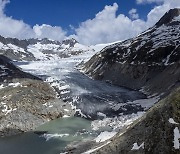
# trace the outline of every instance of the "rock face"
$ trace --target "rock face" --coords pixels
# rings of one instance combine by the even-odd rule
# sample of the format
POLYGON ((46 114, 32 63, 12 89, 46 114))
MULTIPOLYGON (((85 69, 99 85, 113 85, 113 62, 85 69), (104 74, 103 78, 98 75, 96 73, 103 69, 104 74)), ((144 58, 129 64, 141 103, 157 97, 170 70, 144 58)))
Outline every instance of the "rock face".
POLYGON ((118 153, 125 154, 150 154, 154 153, 161 154, 167 153, 168 154, 178 154, 180 149, 179 143, 180 133, 180 109, 179 111, 180 105, 180 87, 174 91, 174 92, 158 103, 152 108, 140 119, 139 119, 126 130, 125 132, 117 134, 111 141, 110 143, 96 151, 93 153, 102 154, 120 154, 118 153))
POLYGON ((12 64, 10 59, 2 55, 0 55, 0 82, 4 82, 4 80, 8 80, 8 81, 13 79, 14 78, 27 78, 31 79, 40 80, 39 78, 32 75, 31 74, 22 72, 21 70, 14 65, 12 64))
POLYGON ((45 60, 53 58, 54 59, 68 57, 72 55, 76 55, 89 50, 93 50, 88 47, 84 46, 80 44, 74 39, 70 39, 64 40, 61 42, 47 39, 47 38, 39 40, 39 39, 19 40, 15 38, 5 38, 1 36, 0 37, 0 54, 5 56, 11 59, 21 61, 26 61, 45 60))
POLYGON ((92 77, 96 79, 105 80, 118 85, 123 86, 134 89, 140 89, 143 87, 145 91, 151 94, 157 93, 158 94, 166 92, 164 91, 169 91, 179 85, 180 77, 180 37, 179 33, 180 29, 180 9, 174 9, 166 13, 155 26, 149 29, 138 36, 134 38, 121 42, 105 47, 102 51, 93 56, 88 62, 84 64, 83 69, 85 73, 92 77))
POLYGON ((56 99, 56 92, 49 85, 38 78, 34 76, 27 73, 23 72, 13 65, 9 59, 3 56, 0 56, 0 124, 1 122, 0 129, 0 137, 14 135, 23 132, 33 130, 37 127, 50 120, 61 117, 65 114, 73 115, 73 112, 65 113, 65 109, 71 110, 71 107, 58 99, 56 99))

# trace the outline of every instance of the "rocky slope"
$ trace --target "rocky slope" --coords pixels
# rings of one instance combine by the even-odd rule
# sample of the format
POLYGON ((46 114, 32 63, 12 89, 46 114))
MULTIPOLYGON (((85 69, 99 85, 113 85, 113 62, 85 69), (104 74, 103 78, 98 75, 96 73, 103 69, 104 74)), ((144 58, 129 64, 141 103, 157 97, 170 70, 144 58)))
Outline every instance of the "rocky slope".
POLYGON ((180 137, 180 132, 179 134, 180 126, 180 114, 179 110, 180 106, 179 101, 180 103, 180 88, 178 88, 165 98, 158 103, 146 113, 143 117, 139 119, 129 126, 125 132, 121 132, 111 139, 103 143, 97 147, 94 147, 91 151, 92 153, 101 154, 101 153, 106 154, 120 154, 118 153, 125 154, 150 154, 154 153, 161 154, 167 153, 168 154, 178 154, 180 149, 179 141, 180 137))
POLYGON ((23 40, 19 40, 15 38, 5 38, 1 36, 0 37, 0 54, 5 56, 11 59, 20 61, 25 60, 23 61, 42 60, 52 59, 63 58, 68 57, 72 55, 77 55, 83 53, 81 52, 86 52, 93 49, 89 48, 91 47, 87 47, 78 43, 75 39, 68 39, 61 42, 47 39, 35 39, 23 40))
POLYGON ((0 124, 1 122, 0 129, 0 136, 8 136, 17 134, 25 131, 29 131, 34 129, 40 125, 52 119, 56 118, 61 117, 65 114, 74 114, 70 111, 71 107, 58 99, 56 99, 56 92, 49 85, 38 78, 30 74, 23 72, 11 63, 10 59, 0 55, 0 124), (70 112, 68 113, 63 109, 69 109, 70 112))
POLYGON ((129 88, 138 89, 142 89, 149 94, 160 94, 171 90, 179 85, 180 77, 180 18, 180 9, 172 9, 163 16, 156 25, 134 38, 118 43, 105 47, 102 51, 93 56, 83 67, 83 71, 90 76, 96 79, 105 80, 117 85, 124 86, 129 88))

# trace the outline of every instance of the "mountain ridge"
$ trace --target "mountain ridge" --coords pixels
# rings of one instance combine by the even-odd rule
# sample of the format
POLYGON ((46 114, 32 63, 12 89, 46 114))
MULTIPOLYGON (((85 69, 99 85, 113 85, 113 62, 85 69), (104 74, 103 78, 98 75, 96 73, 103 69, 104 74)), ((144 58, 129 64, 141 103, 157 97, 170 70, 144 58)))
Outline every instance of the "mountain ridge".
POLYGON ((180 15, 180 9, 176 8, 175 9, 171 9, 167 12, 165 14, 155 25, 158 26, 158 27, 164 25, 162 24, 167 24, 171 22, 174 18, 180 15))
MULTIPOLYGON (((105 80, 117 85, 139 90, 143 88, 143 90, 150 94, 159 93, 159 94, 163 93, 167 90, 172 88, 176 83, 179 84, 180 70, 180 37, 179 33, 180 29, 180 19, 173 18, 175 19, 165 26, 164 24, 159 27, 155 25, 147 30, 136 37, 125 41, 108 46, 96 54, 86 63, 82 67, 82 71, 89 76, 93 77, 94 79, 105 80), (165 75, 167 80, 164 83, 160 78, 165 75), (169 79, 169 85, 168 81, 169 79)), ((164 18, 164 15, 160 20, 164 18)))
POLYGON ((77 55, 83 53, 81 52, 86 52, 90 50, 94 50, 89 47, 80 44, 79 42, 72 38, 66 39, 61 42, 59 41, 51 40, 46 38, 42 39, 32 39, 20 40, 16 38, 6 38, 2 36, 0 36, 0 54, 10 58, 11 59, 19 61, 33 61, 45 59, 53 59, 64 58, 68 57, 72 55, 77 55))

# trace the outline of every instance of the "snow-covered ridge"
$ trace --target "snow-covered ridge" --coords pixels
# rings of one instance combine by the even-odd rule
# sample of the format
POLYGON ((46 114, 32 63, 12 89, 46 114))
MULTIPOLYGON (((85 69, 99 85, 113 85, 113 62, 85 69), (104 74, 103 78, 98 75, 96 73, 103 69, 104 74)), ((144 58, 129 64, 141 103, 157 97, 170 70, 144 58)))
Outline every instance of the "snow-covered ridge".
POLYGON ((24 49, 13 44, 4 44, 0 42, 0 49, 3 50, 7 50, 12 49, 15 53, 20 52, 26 53, 25 52, 25 50, 24 49))
POLYGON ((174 21, 170 22, 174 24, 164 25, 163 25, 159 27, 155 26, 151 28, 134 38, 124 41, 115 43, 105 47, 100 52, 96 54, 99 58, 100 57, 104 58, 104 55, 113 57, 114 62, 120 63, 123 64, 127 62, 133 65, 139 64, 150 63, 149 65, 165 65, 165 66, 173 64, 178 58, 179 54, 178 50, 180 47, 180 41, 179 43, 180 37, 179 33, 180 29, 180 22, 174 23, 173 23, 175 20, 179 20, 180 16, 174 17, 174 21))
POLYGON ((74 55, 85 54, 83 53, 90 52, 95 52, 99 51, 107 45, 109 44, 107 44, 92 46, 86 46, 79 43, 74 39, 70 39, 64 40, 61 42, 51 40, 47 39, 41 39, 43 40, 37 39, 21 40, 8 38, 4 38, 0 36, 0 54, 2 54, 14 60, 23 60, 27 61, 38 60, 43 60, 56 59, 70 57, 74 55))

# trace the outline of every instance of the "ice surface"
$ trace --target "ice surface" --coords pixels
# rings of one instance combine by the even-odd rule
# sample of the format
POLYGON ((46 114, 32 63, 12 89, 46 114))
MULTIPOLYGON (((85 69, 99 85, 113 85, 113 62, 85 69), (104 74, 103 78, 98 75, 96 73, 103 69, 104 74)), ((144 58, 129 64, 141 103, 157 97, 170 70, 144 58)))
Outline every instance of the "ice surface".
POLYGON ((109 118, 105 118, 102 120, 96 120, 92 121, 91 125, 93 130, 98 130, 102 128, 110 128, 114 131, 118 131, 124 127, 129 125, 134 121, 139 118, 142 117, 145 112, 138 112, 137 114, 133 114, 135 113, 128 115, 120 115, 119 117, 109 118))
POLYGON ((132 102, 128 102, 128 103, 133 104, 138 104, 142 106, 145 110, 147 110, 151 107, 157 102, 158 102, 159 98, 160 100, 159 96, 156 96, 156 97, 145 99, 136 100, 132 102))

